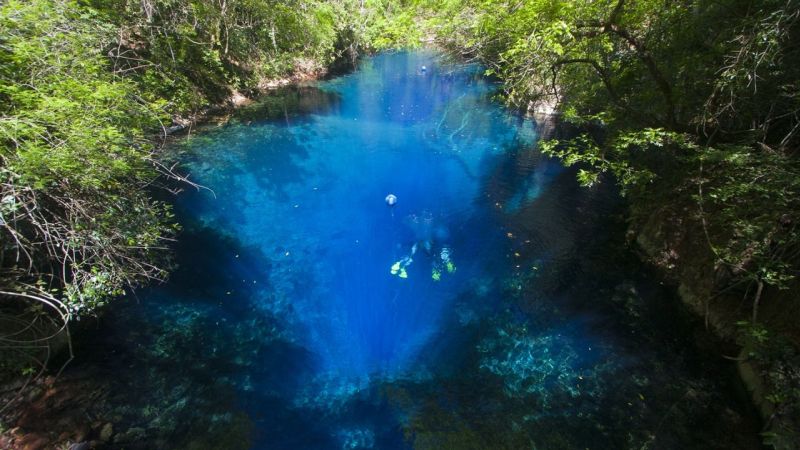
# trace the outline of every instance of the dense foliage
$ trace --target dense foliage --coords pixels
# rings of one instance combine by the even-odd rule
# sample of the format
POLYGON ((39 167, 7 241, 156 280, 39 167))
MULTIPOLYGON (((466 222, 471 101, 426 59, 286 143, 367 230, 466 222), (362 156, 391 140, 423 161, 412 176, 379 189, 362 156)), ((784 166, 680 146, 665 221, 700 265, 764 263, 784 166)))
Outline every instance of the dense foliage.
POLYGON ((136 79, 148 101, 169 100, 168 109, 172 112, 184 112, 204 106, 210 101, 221 102, 235 89, 251 92, 266 80, 289 75, 295 71, 314 73, 322 72, 339 58, 353 59, 358 53, 359 15, 349 14, 355 7, 355 1, 279 1, 228 0, 210 1, 182 0, 150 0, 139 2, 120 0, 91 0, 92 4, 116 31, 116 45, 107 49, 113 72, 123 77, 136 79))
MULTIPOLYGON (((93 308, 130 286, 165 276, 164 266, 159 263, 161 250, 174 231, 167 205, 151 199, 145 188, 157 177, 152 146, 145 137, 145 130, 158 124, 159 112, 137 96, 135 83, 113 76, 101 51, 113 41, 113 30, 90 13, 65 2, 8 2, 0 7, 0 140, 2 151, 0 213, 2 217, 2 249, 0 265, 4 310, 13 299, 28 301, 59 316, 62 327, 70 316, 93 308)), ((24 341, 35 343, 54 330, 34 320, 22 336, 15 325, 14 304, 8 317, 3 316, 4 328, 3 345, 13 349, 21 347, 24 341)))

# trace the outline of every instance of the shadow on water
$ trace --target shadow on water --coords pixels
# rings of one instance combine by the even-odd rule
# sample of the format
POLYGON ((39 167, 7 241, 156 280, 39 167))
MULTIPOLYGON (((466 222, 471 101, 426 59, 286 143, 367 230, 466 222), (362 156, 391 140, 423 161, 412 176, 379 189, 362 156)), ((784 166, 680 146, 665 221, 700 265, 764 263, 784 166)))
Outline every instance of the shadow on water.
POLYGON ((287 126, 293 122, 308 120, 310 115, 326 115, 336 113, 341 107, 341 98, 334 93, 320 89, 314 86, 306 85, 294 85, 277 89, 270 94, 257 99, 253 104, 237 109, 232 118, 240 123, 255 124, 266 122, 284 122, 287 126))
MULTIPOLYGON (((306 174, 300 162, 308 158, 308 152, 303 137, 291 132, 290 128, 298 125, 312 127, 316 116, 336 113, 340 109, 341 99, 337 94, 311 86, 289 86, 277 90, 252 104, 239 109, 222 125, 201 127, 196 134, 178 143, 173 151, 184 166, 190 166, 193 179, 201 179, 222 198, 236 198, 235 186, 227 182, 234 178, 246 174, 252 174, 265 194, 279 195, 283 199, 289 198, 283 189, 288 184, 301 182, 306 174), (194 152, 198 148, 204 148, 202 153, 194 152)), ((201 197, 194 197, 197 201, 187 200, 195 208, 209 207, 214 204, 201 197)), ((235 214, 233 209, 229 212, 235 214)))
POLYGON ((506 150, 508 157, 484 180, 488 203, 502 216, 510 246, 508 257, 514 269, 501 283, 463 294, 456 306, 462 311, 442 327, 442 333, 423 353, 460 348, 456 357, 429 382, 387 385, 392 401, 416 411, 408 427, 416 448, 537 448, 558 449, 591 448, 739 449, 760 448, 758 420, 732 393, 730 363, 698 352, 696 342, 702 325, 683 308, 672 289, 654 281, 658 278, 640 263, 625 240, 624 203, 608 185, 588 190, 576 186, 574 170, 547 167, 548 161, 535 151, 522 148, 506 150), (494 309, 480 313, 469 311, 484 303, 474 298, 487 296, 495 300, 494 309), (514 207, 521 192, 527 197, 521 206, 514 207), (530 186, 536 186, 536 195, 529 195, 530 186))
POLYGON ((327 430, 321 429, 317 418, 302 414, 282 392, 298 389, 297 382, 304 372, 313 370, 314 362, 307 350, 293 342, 282 327, 283 319, 269 314, 257 306, 269 285, 252 286, 251 279, 267 280, 270 264, 256 249, 243 247, 234 239, 209 228, 188 225, 177 246, 177 260, 185 263, 174 274, 170 283, 151 292, 140 292, 141 302, 114 309, 104 316, 95 333, 108 337, 100 341, 90 340, 76 342, 82 350, 78 366, 89 365, 97 371, 93 376, 108 379, 110 396, 104 406, 113 408, 103 413, 114 418, 117 427, 134 431, 119 434, 117 444, 130 448, 248 448, 253 439, 267 437, 285 448, 330 448, 334 445, 327 430), (146 430, 146 439, 138 436, 146 430), (288 430, 304 430, 299 434, 288 430), (248 396, 237 395, 244 390, 248 396))

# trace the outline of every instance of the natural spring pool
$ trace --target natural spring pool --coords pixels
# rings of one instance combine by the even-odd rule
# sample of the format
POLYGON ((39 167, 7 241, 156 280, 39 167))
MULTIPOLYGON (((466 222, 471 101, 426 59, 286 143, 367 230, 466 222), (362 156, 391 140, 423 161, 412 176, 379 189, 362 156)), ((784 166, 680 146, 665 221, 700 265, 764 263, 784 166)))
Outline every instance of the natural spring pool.
POLYGON ((184 228, 177 245, 177 269, 169 283, 136 293, 137 300, 111 306, 95 330, 78 336, 80 353, 69 370, 91 367, 90 376, 107 384, 103 400, 95 405, 94 417, 114 422, 113 448, 397 449, 753 448, 754 423, 729 382, 729 365, 698 350, 697 324, 683 312, 670 287, 665 287, 635 258, 625 240, 624 206, 609 183, 589 190, 577 186, 574 172, 536 152, 537 126, 530 120, 505 109, 493 98, 498 86, 477 65, 456 63, 430 51, 383 54, 364 60, 356 72, 330 80, 287 88, 243 109, 222 125, 205 127, 174 146, 191 178, 209 189, 188 190, 176 198, 176 213, 184 228), (399 200, 392 208, 384 200, 389 193, 399 200))

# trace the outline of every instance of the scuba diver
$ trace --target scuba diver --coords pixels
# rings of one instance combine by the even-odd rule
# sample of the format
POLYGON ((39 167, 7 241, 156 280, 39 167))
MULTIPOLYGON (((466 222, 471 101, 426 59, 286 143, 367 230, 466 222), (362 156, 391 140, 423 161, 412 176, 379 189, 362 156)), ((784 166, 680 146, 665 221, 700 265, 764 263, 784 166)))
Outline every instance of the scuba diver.
POLYGON ((416 252, 417 248, 416 242, 412 247, 410 255, 404 257, 400 260, 394 263, 390 269, 390 273, 404 279, 409 277, 406 269, 413 261, 413 256, 416 252))
POLYGON ((432 279, 435 281, 440 281, 443 272, 452 274, 457 270, 451 258, 451 250, 445 246, 434 259, 432 265, 432 279))
POLYGON ((390 269, 390 273, 404 279, 409 278, 407 269, 413 261, 418 249, 422 248, 427 255, 431 257, 432 261, 431 278, 435 281, 440 281, 444 273, 452 274, 457 270, 452 258, 452 250, 447 246, 436 249, 435 241, 447 239, 448 233, 444 227, 435 227, 432 215, 427 212, 420 215, 412 214, 407 217, 407 223, 415 235, 415 241, 409 254, 393 264, 390 269))
MULTIPOLYGON (((431 278, 435 281, 440 281, 444 273, 453 274, 457 270, 455 265, 451 258, 451 252, 450 248, 445 246, 438 252, 431 252, 433 244, 429 241, 425 241, 422 246, 432 258, 431 278)), ((407 268, 414 261, 413 257, 417 251, 419 243, 415 243, 412 247, 410 254, 402 258, 391 266, 390 273, 404 279, 408 278, 407 268)))

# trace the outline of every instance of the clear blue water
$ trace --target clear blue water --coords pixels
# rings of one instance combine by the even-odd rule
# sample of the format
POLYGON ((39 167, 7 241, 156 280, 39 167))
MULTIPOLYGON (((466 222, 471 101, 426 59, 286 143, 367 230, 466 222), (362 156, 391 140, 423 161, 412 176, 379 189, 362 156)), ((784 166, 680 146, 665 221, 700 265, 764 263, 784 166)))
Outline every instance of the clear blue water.
MULTIPOLYGON (((498 219, 498 208, 487 201, 481 182, 508 149, 534 144, 534 126, 491 103, 492 85, 480 76, 479 67, 442 65, 434 55, 422 53, 374 57, 354 74, 316 85, 319 103, 306 114, 230 127, 210 133, 214 142, 193 144, 187 168, 198 182, 212 190, 182 202, 201 224, 231 237, 263 259, 255 269, 252 262, 233 263, 223 270, 241 274, 242 284, 231 287, 230 302, 246 294, 259 308, 280 317, 291 337, 313 354, 313 367, 304 383, 336 384, 344 392, 363 387, 375 379, 415 376, 426 359, 419 351, 436 335, 444 314, 451 312, 456 297, 483 277, 498 277, 502 273, 491 268, 504 265, 510 245, 498 219), (404 278, 391 274, 391 267, 406 256, 411 258, 404 278), (384 202, 389 193, 400 199, 392 208, 384 202), (450 256, 452 274, 441 257, 444 248, 450 256), (436 267, 442 276, 434 280, 436 267)), ((538 170, 532 189, 545 189, 549 175, 559 173, 557 164, 548 161, 538 170)))
POLYGON ((168 284, 137 293, 138 301, 110 310, 84 345, 94 356, 95 377, 112 381, 107 400, 93 416, 114 417, 119 448, 391 449, 400 448, 628 448, 710 448, 708 442, 723 443, 726 448, 750 448, 717 417, 728 414, 748 429, 748 415, 724 381, 726 366, 697 355, 691 328, 668 290, 655 281, 625 247, 621 201, 610 189, 585 190, 576 186, 574 174, 536 152, 537 128, 531 121, 503 108, 493 97, 498 86, 475 65, 454 63, 428 51, 379 55, 364 61, 355 73, 270 95, 218 126, 207 126, 174 146, 186 172, 206 189, 184 191, 174 205, 184 229, 176 248, 178 268, 168 284), (384 198, 396 194, 398 203, 390 208, 384 198), (391 272, 399 261, 406 277, 391 272))
MULTIPOLYGON (((477 287, 485 289, 483 301, 491 302, 493 280, 503 275, 510 246, 498 216, 502 209, 488 200, 482 182, 509 150, 532 145, 537 137, 532 123, 505 110, 490 100, 495 88, 477 65, 454 65, 442 61, 433 53, 382 55, 363 64, 358 72, 307 88, 308 110, 273 120, 254 120, 207 132, 199 142, 191 142, 186 169, 209 190, 183 200, 181 204, 202 226, 235 239, 244 252, 259 256, 247 258, 233 246, 220 269, 242 280, 226 288, 224 303, 247 301, 254 306, 254 314, 265 313, 279 320, 281 336, 307 351, 306 368, 291 375, 294 386, 283 393, 297 407, 328 408, 377 383, 402 378, 428 377, 440 354, 423 350, 437 339, 446 316, 452 314, 459 296, 477 287), (399 261, 406 277, 392 273, 392 266, 399 261), (397 204, 389 207, 384 199, 390 193, 398 198, 397 204)), ((551 176, 561 172, 556 162, 545 162, 532 173, 531 192, 545 188, 551 176)), ((255 391, 268 387, 269 381, 251 377, 255 391)))

